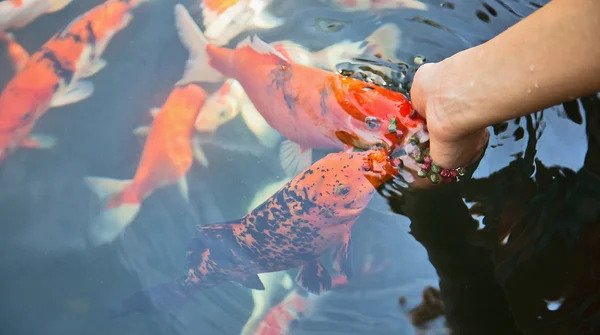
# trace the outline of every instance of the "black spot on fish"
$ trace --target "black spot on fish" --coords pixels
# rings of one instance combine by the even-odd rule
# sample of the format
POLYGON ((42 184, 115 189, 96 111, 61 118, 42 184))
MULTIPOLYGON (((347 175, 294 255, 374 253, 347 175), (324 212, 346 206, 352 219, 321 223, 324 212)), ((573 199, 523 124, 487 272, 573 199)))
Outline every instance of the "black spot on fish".
POLYGON ((52 63, 53 70, 57 76, 63 79, 64 81, 69 82, 73 79, 73 71, 65 67, 57 57, 55 53, 49 50, 45 50, 42 54, 43 58, 48 60, 52 63))

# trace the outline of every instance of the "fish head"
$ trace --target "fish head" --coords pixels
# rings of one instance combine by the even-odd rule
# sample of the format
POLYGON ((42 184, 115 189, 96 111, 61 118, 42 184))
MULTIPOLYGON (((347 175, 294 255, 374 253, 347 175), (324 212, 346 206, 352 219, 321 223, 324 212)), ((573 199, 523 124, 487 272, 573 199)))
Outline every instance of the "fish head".
POLYGON ((201 110, 195 122, 195 127, 198 132, 210 133, 214 133, 219 127, 235 118, 239 113, 238 102, 232 88, 232 83, 235 81, 229 80, 222 85, 220 89, 209 96, 201 110))
POLYGON ((397 170, 393 167, 387 151, 380 149, 361 152, 342 152, 330 154, 317 162, 294 179, 299 185, 297 189, 318 204, 341 211, 347 214, 355 215, 362 211, 368 204, 374 192, 377 188, 397 174, 397 170))
POLYGON ((20 88, 9 84, 0 96, 0 161, 1 161, 25 139, 32 129, 35 122, 44 112, 48 107, 51 96, 47 97, 45 93, 34 90, 20 88))
POLYGON ((345 143, 357 148, 370 149, 375 145, 384 147, 390 150, 404 146, 412 135, 423 130, 426 122, 413 109, 410 102, 404 94, 364 81, 348 77, 338 76, 331 79, 330 86, 338 103, 351 118, 351 132, 345 132, 354 135, 346 138, 345 143))

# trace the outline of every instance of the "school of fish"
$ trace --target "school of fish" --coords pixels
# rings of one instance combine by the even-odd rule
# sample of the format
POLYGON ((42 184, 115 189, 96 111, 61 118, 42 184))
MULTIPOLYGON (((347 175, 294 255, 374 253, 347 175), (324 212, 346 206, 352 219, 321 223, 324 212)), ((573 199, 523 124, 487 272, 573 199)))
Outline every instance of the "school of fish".
MULTIPOLYGON (((344 41, 319 51, 312 51, 291 41, 266 42, 254 34, 247 36, 234 47, 228 46, 231 41, 249 30, 274 29, 284 24, 284 19, 269 13, 272 0, 202 0, 199 5, 204 31, 181 3, 174 7, 176 30, 190 57, 162 107, 151 110, 152 124, 132 130, 145 139, 137 167, 130 181, 106 177, 87 177, 84 181, 97 196, 103 207, 89 223, 90 242, 95 246, 114 242, 135 219, 145 199, 160 188, 174 186, 179 188, 183 201, 189 201, 187 174, 197 160, 201 169, 210 163, 198 138, 213 134, 226 123, 240 116, 249 130, 266 150, 279 149, 280 164, 287 177, 258 192, 256 202, 241 219, 224 223, 205 223, 197 228, 187 251, 188 268, 169 282, 133 294, 122 303, 116 315, 150 311, 176 312, 200 289, 207 289, 226 282, 234 282, 255 290, 266 289, 260 277, 270 273, 281 273, 269 281, 282 282, 288 291, 292 284, 286 271, 297 268, 296 285, 307 292, 317 294, 332 288, 332 278, 352 279, 351 231, 377 189, 403 172, 403 162, 393 155, 404 154, 410 141, 427 139, 425 122, 413 111, 409 101, 402 93, 336 73, 335 64, 366 55, 378 55, 393 60, 401 37, 397 27, 391 24, 382 25, 363 42, 344 41), (333 151, 315 162, 311 149, 327 149, 333 151), (323 265, 322 258, 331 251, 333 268, 323 265), (221 87, 211 92, 203 85, 219 83, 221 87)), ((58 144, 51 135, 35 133, 36 123, 52 109, 80 102, 94 94, 94 84, 86 79, 111 66, 101 58, 112 38, 129 24, 137 7, 152 0, 106 0, 73 20, 30 55, 18 42, 18 30, 44 14, 56 12, 69 5, 72 0, 8 0, 0 3, 0 40, 13 67, 13 76, 0 93, 0 166, 19 148, 48 148, 58 144)), ((307 306, 305 298, 295 291, 269 313, 257 310, 253 328, 260 334, 284 334, 288 323, 307 306)), ((330 5, 345 10, 397 8, 424 10, 426 5, 414 0, 390 1, 330 1, 330 5)), ((255 301, 270 301, 268 296, 255 295, 255 301)))

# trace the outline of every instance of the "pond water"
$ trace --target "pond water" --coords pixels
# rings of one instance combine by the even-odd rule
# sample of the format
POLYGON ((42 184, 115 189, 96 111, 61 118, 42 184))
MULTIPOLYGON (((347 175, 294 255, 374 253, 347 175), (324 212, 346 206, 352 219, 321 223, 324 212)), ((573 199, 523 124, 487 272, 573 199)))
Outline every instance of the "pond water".
MULTIPOLYGON (((239 115, 209 136, 200 135, 208 166, 195 162, 187 174, 189 201, 185 200, 176 185, 159 189, 146 199, 134 221, 112 243, 96 244, 90 237, 90 227, 104 205, 83 181, 89 175, 129 180, 134 174, 144 143, 132 130, 151 121, 150 108, 161 106, 183 73, 188 55, 177 34, 173 12, 176 0, 152 0, 139 5, 129 26, 115 36, 103 55, 108 65, 89 79, 96 86, 92 96, 80 102, 49 110, 35 125, 34 132, 56 136, 56 145, 46 150, 18 149, 0 164, 0 273, 0 334, 226 334, 255 333, 248 321, 254 308, 267 311, 295 293, 303 308, 286 307, 293 313, 290 321, 279 315, 291 334, 451 334, 592 334, 600 332, 600 188, 598 151, 599 97, 568 103, 494 127, 488 148, 471 180, 426 190, 413 190, 398 182, 386 185, 373 199, 352 228, 352 258, 354 277, 319 295, 308 294, 293 282, 298 268, 261 277, 266 289, 263 293, 230 282, 199 291, 176 312, 138 313, 116 317, 113 312, 132 294, 181 277, 187 272, 186 251, 196 226, 236 220, 248 213, 254 197, 267 186, 286 179, 276 148, 263 147, 239 115), (422 302, 422 292, 429 286, 440 288, 445 315, 414 326, 410 311, 422 302)), ((346 10, 326 1, 281 1, 273 1, 268 10, 283 23, 274 29, 244 31, 232 40, 231 45, 255 33, 267 42, 290 40, 316 51, 344 40, 362 41, 383 24, 395 24, 400 31, 396 59, 407 64, 401 89, 408 89, 417 57, 432 63, 491 38, 544 4, 518 0, 460 1, 421 0, 423 7, 376 10, 346 10)), ((98 0, 78 0, 56 13, 44 15, 25 27, 14 31, 15 38, 31 53, 80 14, 102 3, 98 0)), ((14 74, 5 55, 0 60, 0 85, 4 86, 14 74)), ((185 4, 197 21, 202 22, 197 0, 185 4)), ((375 58, 362 62, 386 64, 398 70, 398 66, 375 58)), ((316 150, 315 160, 332 151, 316 150)), ((254 321, 260 323, 265 317, 260 312, 254 321)), ((209 93, 219 86, 206 84, 209 93)))

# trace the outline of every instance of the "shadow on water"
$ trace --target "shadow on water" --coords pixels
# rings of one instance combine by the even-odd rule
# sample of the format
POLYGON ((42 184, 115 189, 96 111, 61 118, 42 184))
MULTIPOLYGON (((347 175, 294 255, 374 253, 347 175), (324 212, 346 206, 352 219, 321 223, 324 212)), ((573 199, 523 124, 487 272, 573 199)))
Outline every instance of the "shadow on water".
MULTIPOLYGON (((0 218, 3 230, 0 239, 0 295, 0 333, 15 334, 107 334, 236 334, 242 329, 254 305, 251 290, 229 283, 199 293, 176 315, 138 315, 117 319, 109 318, 110 309, 132 293, 176 278, 184 272, 186 248, 196 226, 232 220, 245 215, 256 190, 283 178, 276 151, 247 150, 234 144, 244 142, 247 149, 254 145, 239 119, 221 128, 214 138, 236 149, 229 152, 214 144, 204 148, 211 161, 208 169, 195 165, 188 175, 191 204, 186 204, 174 188, 165 188, 148 198, 135 222, 117 242, 101 247, 92 247, 87 238, 89 222, 101 206, 81 180, 88 175, 130 178, 140 157, 141 146, 130 130, 149 121, 148 108, 160 106, 183 70, 186 54, 175 32, 172 11, 176 1, 152 1, 136 10, 132 24, 113 39, 105 55, 109 65, 92 78, 97 91, 86 101, 49 112, 36 126, 36 130, 57 135, 59 146, 47 151, 18 150, 0 169, 0 218)), ((293 334, 412 334, 416 332, 397 300, 401 295, 412 308, 419 303, 424 287, 439 285, 445 308, 447 327, 442 319, 431 324, 432 332, 452 330, 457 334, 596 334, 600 326, 600 249, 600 180, 600 110, 598 98, 591 97, 552 108, 534 116, 495 126, 489 149, 472 179, 457 185, 422 191, 402 189, 390 196, 375 198, 352 230, 352 252, 356 275, 353 280, 319 296, 308 296, 306 310, 293 322, 293 334)), ((384 23, 394 23, 401 29, 400 45, 395 62, 374 57, 339 65, 340 69, 369 71, 374 81, 408 93, 418 57, 434 62, 489 39, 542 5, 532 1, 495 0, 481 1, 425 1, 429 9, 342 12, 317 1, 274 1, 271 12, 287 19, 282 26, 271 31, 253 31, 268 41, 291 39, 315 51, 345 39, 362 40, 384 23)), ((15 34, 28 50, 34 50, 73 18, 102 1, 75 1, 63 11, 42 17, 15 34)), ((2 59, 0 82, 5 84, 12 74, 2 59)), ((289 293, 289 289, 273 293, 275 304, 289 293)))
POLYGON ((526 123, 527 145, 510 164, 487 177, 473 179, 458 185, 430 191, 402 191, 403 195, 389 198, 391 207, 397 212, 406 214, 411 220, 411 233, 427 250, 430 259, 440 277, 440 286, 449 327, 458 334, 596 334, 600 329, 600 262, 600 164, 600 145, 599 101, 597 97, 583 98, 573 110, 566 113, 572 122, 582 123, 578 105, 585 109, 588 149, 583 166, 577 171, 557 166, 547 166, 536 157, 541 118, 527 117, 526 123))

